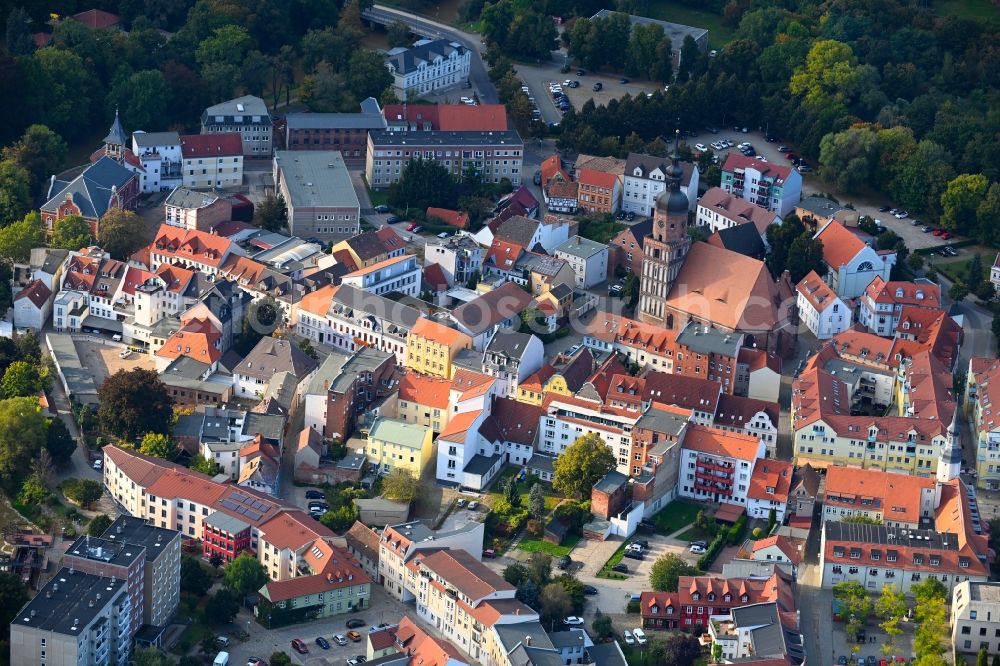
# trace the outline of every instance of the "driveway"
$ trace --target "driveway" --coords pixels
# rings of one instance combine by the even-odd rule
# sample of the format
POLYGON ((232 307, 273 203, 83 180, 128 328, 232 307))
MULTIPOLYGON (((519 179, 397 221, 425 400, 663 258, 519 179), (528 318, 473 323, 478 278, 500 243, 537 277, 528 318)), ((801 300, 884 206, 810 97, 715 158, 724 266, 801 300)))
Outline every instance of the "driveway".
POLYGON ((94 376, 95 384, 99 387, 106 377, 120 370, 132 370, 138 368, 155 370, 155 361, 150 355, 143 353, 132 353, 128 358, 122 359, 119 354, 128 346, 123 344, 88 335, 74 334, 73 340, 82 364, 91 370, 94 376))

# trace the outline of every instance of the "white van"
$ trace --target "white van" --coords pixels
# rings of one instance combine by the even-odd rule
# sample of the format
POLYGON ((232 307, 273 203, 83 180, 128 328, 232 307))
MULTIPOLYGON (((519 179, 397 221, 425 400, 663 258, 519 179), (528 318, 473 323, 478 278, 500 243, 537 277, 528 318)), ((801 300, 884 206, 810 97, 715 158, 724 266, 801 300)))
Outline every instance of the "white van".
POLYGON ((228 666, 229 662, 229 653, 224 651, 218 653, 213 663, 213 666, 228 666))
POLYGON ((122 340, 122 335, 120 334, 114 334, 112 337, 113 341, 117 342, 121 342, 122 340))

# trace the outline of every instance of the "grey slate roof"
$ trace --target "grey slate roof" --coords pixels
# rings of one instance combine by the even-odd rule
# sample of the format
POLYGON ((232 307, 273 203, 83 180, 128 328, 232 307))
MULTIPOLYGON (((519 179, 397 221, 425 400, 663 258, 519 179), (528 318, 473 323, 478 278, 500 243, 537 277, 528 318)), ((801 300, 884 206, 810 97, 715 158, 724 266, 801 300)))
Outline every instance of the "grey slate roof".
POLYGON ((259 434, 264 440, 280 441, 282 440, 285 422, 285 416, 269 414, 262 414, 254 412, 248 412, 244 419, 243 431, 244 435, 248 435, 255 436, 259 434))
POLYGON ((628 666, 620 647, 616 641, 612 641, 608 643, 596 644, 587 648, 586 651, 590 658, 590 662, 596 664, 603 666, 628 666))
POLYGON ((266 337, 261 339, 253 349, 234 370, 234 374, 269 380, 277 372, 290 372, 300 379, 304 378, 318 366, 317 362, 298 348, 298 346, 286 340, 279 340, 272 337, 266 337))
POLYGON ((487 345, 486 349, 486 353, 493 353, 504 354, 511 358, 517 359, 521 359, 525 351, 534 335, 515 331, 498 331, 491 339, 487 345))
POLYGON ((103 143, 124 146, 127 141, 127 137, 122 127, 119 116, 118 110, 116 109, 115 118, 107 136, 103 139, 103 143))
POLYGON ((628 482, 628 477, 622 473, 612 470, 594 484, 594 489, 606 493, 611 493, 613 492, 628 482))
POLYGON ((112 188, 120 189, 136 175, 111 158, 104 156, 88 167, 79 175, 70 181, 51 180, 46 202, 40 210, 54 213, 66 199, 68 195, 72 195, 74 203, 80 208, 83 218, 97 219, 103 216, 110 206, 112 188))
POLYGON ((500 454, 495 454, 491 456, 476 454, 465 467, 463 472, 471 474, 480 475, 485 474, 494 467, 500 458, 500 454))
POLYGON ((385 129, 386 123, 378 103, 374 98, 370 97, 361 102, 361 112, 357 113, 290 113, 285 115, 288 131, 311 129, 385 129))
POLYGON ((831 199, 817 195, 813 195, 802 199, 797 205, 797 207, 807 211, 819 217, 830 217, 839 211, 844 209, 844 207, 831 199))
POLYGON ((749 257, 762 258, 767 252, 755 223, 748 222, 737 226, 723 228, 716 232, 723 246, 727 249, 749 257))
POLYGON ((523 644, 526 636, 530 636, 532 647, 553 649, 554 646, 548 634, 540 623, 538 621, 513 624, 495 624, 494 629, 505 651, 510 652, 519 643, 523 644))
MULTIPOLYGON (((708 30, 701 28, 632 15, 628 15, 632 26, 657 24, 663 28, 665 36, 670 39, 673 49, 680 49, 685 37, 689 35, 704 49, 707 42, 708 30)), ((614 10, 602 9, 591 18, 603 18, 614 12, 614 10)))
POLYGON ((536 231, 541 223, 536 220, 522 216, 513 216, 502 223, 496 230, 494 234, 494 239, 517 244, 529 250, 532 248, 529 245, 536 231))
POLYGON ((457 52, 460 57, 465 53, 466 48, 457 42, 441 39, 428 41, 424 40, 409 48, 399 47, 390 51, 387 58, 387 64, 391 64, 399 73, 404 74, 415 71, 421 63, 432 62, 439 57, 446 59, 453 53, 457 52))
POLYGON ((275 151, 274 158, 290 198, 289 205, 296 207, 321 207, 358 208, 360 204, 342 155, 339 151, 275 151))
POLYGON ((261 98, 249 95, 240 97, 217 104, 209 107, 203 112, 202 119, 203 124, 209 125, 216 124, 234 124, 234 118, 240 115, 244 119, 240 124, 256 124, 263 126, 272 126, 272 121, 265 103, 261 98), (254 116, 260 116, 260 121, 253 123, 250 119, 254 116), (218 116, 222 116, 221 122, 214 119, 218 116))
POLYGON ((133 133, 133 140, 136 146, 149 148, 161 146, 180 146, 180 135, 176 132, 146 132, 138 131, 133 133))
POLYGON ((387 320, 390 325, 410 330, 421 316, 420 311, 413 307, 357 288, 349 285, 341 285, 334 296, 330 308, 332 314, 345 314, 352 313, 355 318, 360 319, 367 315, 387 320))
POLYGON ((190 209, 194 209, 208 206, 216 202, 220 198, 218 194, 213 191, 198 191, 182 186, 178 186, 170 193, 164 202, 164 205, 176 206, 181 208, 190 209))
POLYGON ((568 239, 555 248, 555 252, 569 255, 585 259, 587 259, 608 249, 607 245, 576 235, 568 239))

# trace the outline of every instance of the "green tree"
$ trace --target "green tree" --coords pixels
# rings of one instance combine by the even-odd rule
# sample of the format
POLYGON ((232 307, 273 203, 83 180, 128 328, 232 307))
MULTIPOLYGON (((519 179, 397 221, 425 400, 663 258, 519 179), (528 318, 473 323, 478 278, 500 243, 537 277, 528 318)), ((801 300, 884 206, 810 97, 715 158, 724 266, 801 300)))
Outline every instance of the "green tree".
POLYGON ((139 452, 149 456, 171 461, 177 456, 178 452, 176 444, 168 435, 154 432, 147 432, 143 437, 140 444, 139 452))
POLYGON ((585 591, 584 584, 573 576, 565 573, 553 578, 553 582, 562 586, 566 591, 571 601, 573 614, 582 614, 585 604, 585 591))
POLYGON ((873 170, 879 157, 876 131, 869 127, 852 127, 840 132, 824 135, 820 143, 820 154, 821 176, 827 181, 836 185, 839 190, 848 193, 856 193, 871 185, 873 170))
POLYGON ((126 77, 119 78, 112 88, 108 98, 108 106, 119 109, 128 126, 133 129, 165 127, 170 121, 172 91, 163 73, 157 69, 149 69, 132 73, 126 77))
POLYGON ((597 609, 594 619, 592 622, 592 629, 595 636, 598 640, 602 640, 613 635, 613 624, 611 619, 609 616, 602 613, 597 609))
POLYGON ((290 657, 285 652, 276 651, 271 654, 269 662, 272 666, 292 666, 293 663, 290 657))
POLYGON ((899 623, 906 614, 908 609, 904 593, 894 586, 886 584, 883 588, 882 593, 875 605, 875 612, 883 620, 879 625, 887 635, 887 640, 883 647, 883 651, 886 655, 895 653, 895 640, 902 632, 899 623))
POLYGON ((104 534, 113 522, 110 517, 105 514, 100 514, 93 518, 88 525, 87 532, 89 536, 99 537, 104 534))
POLYGON ((238 25, 225 25, 216 29, 211 37, 206 38, 199 44, 195 53, 195 58, 202 68, 211 65, 230 65, 238 68, 242 63, 245 55, 252 45, 252 41, 246 28, 238 25))
POLYGON ((282 196, 269 193, 255 208, 253 220, 254 224, 264 229, 272 231, 279 231, 283 229, 287 226, 287 206, 282 196))
POLYGON ((32 191, 38 192, 51 175, 57 173, 65 162, 68 152, 67 145, 60 136, 44 125, 34 124, 27 128, 19 140, 3 149, 3 160, 9 160, 27 170, 32 191))
POLYGON ((17 496, 17 502, 23 506, 42 505, 48 498, 50 493, 38 475, 33 474, 24 480, 17 496))
POLYGON ((242 553, 226 566, 224 581, 226 587, 242 597, 257 592, 268 580, 267 572, 257 558, 247 553, 242 553))
POLYGON ((676 592, 678 588, 678 581, 680 576, 697 575, 697 569, 689 564, 678 555, 673 553, 667 553, 657 559, 651 567, 649 577, 652 588, 657 591, 676 592))
POLYGON ((9 365, 0 380, 0 391, 4 398, 24 397, 36 394, 40 386, 40 380, 37 367, 25 361, 15 361, 9 365))
POLYGON ((925 263, 925 258, 921 254, 913 253, 908 256, 907 263, 910 268, 915 271, 922 269, 925 263))
POLYGON ((26 88, 23 103, 27 116, 47 126, 67 140, 74 140, 90 129, 90 122, 94 117, 95 92, 101 90, 92 67, 80 56, 68 49, 49 46, 38 50, 25 63, 25 75, 33 84, 26 88))
POLYGON ((504 498, 510 507, 515 510, 519 508, 521 504, 521 499, 516 478, 511 476, 506 482, 503 489, 504 491, 504 498))
POLYGON ((941 197, 949 183, 955 176, 950 153, 938 143, 924 139, 899 159, 894 169, 894 174, 889 185, 889 194, 903 205, 913 209, 919 209, 932 214, 939 214, 941 209, 941 197))
POLYGON ((47 429, 45 446, 56 465, 62 466, 69 462, 76 449, 76 442, 71 435, 64 422, 59 418, 55 418, 50 421, 47 429))
POLYGON ((299 87, 299 97, 313 112, 342 112, 355 109, 358 100, 348 90, 344 75, 334 70, 331 64, 324 61, 318 64, 314 72, 304 77, 299 87))
POLYGON ((418 496, 420 489, 420 485, 419 480, 409 470, 397 467, 388 474, 383 480, 382 488, 384 496, 389 500, 408 502, 413 500, 418 496))
POLYGON ((966 277, 966 283, 970 291, 976 291, 984 280, 984 269, 981 256, 978 254, 974 254, 967 264, 968 267, 966 277))
POLYGON ((21 397, 0 400, 0 483, 9 493, 16 490, 15 482, 30 466, 31 461, 38 456, 46 440, 47 420, 39 411, 37 397, 21 397))
POLYGON ((173 666, 173 659, 157 648, 153 647, 138 647, 133 653, 129 664, 136 666, 173 666))
POLYGON ((625 71, 632 76, 641 76, 648 79, 654 79, 657 72, 657 48, 664 38, 663 28, 658 24, 638 24, 631 28, 626 54, 625 71))
POLYGON ((249 93, 259 97, 263 96, 268 80, 272 66, 271 59, 263 53, 257 50, 251 50, 245 57, 240 67, 242 85, 249 93))
POLYGON ((701 656, 701 646, 696 637, 689 634, 678 633, 668 636, 664 643, 664 660, 658 663, 670 664, 674 666, 693 666, 701 656))
POLYGON ((195 471, 211 476, 218 474, 221 470, 221 466, 216 463, 212 460, 200 454, 192 457, 189 468, 195 471))
POLYGON ((93 245, 94 241, 90 224, 79 215, 68 215, 55 222, 51 243, 52 247, 75 251, 93 245))
POLYGON ((404 23, 397 20, 386 27, 390 48, 412 45, 412 36, 409 27, 404 23))
POLYGON ((790 248, 793 242, 805 233, 804 225, 798 217, 793 214, 788 216, 779 225, 769 225, 766 231, 766 236, 771 250, 766 259, 766 264, 772 276, 777 278, 785 269, 788 262, 790 248))
POLYGON ((323 524, 335 532, 341 533, 350 528, 359 517, 359 512, 357 507, 353 502, 349 502, 343 505, 325 513, 320 519, 323 524))
POLYGON ((100 499, 103 493, 103 485, 99 482, 88 479, 70 479, 64 483, 62 489, 65 496, 81 505, 84 508, 89 508, 92 503, 100 499))
POLYGON ((21 219, 28 211, 31 205, 30 176, 27 170, 12 160, 4 159, 0 164, 0 226, 9 224, 15 220, 21 219))
POLYGON ((16 56, 28 56, 35 50, 35 44, 32 37, 31 28, 31 17, 23 7, 16 7, 7 15, 5 44, 9 53, 16 56))
POLYGON ((961 280, 955 280, 949 290, 949 297, 954 301, 959 301, 964 300, 969 293, 969 287, 961 280))
POLYGON ((811 271, 815 271, 820 275, 825 274, 826 268, 823 262, 823 241, 814 237, 807 231, 794 240, 788 250, 787 266, 792 284, 796 284, 811 271))
POLYGON ((940 220, 941 226, 950 231, 973 236, 978 230, 977 210, 986 195, 989 188, 989 180, 982 174, 960 174, 949 182, 945 190, 941 195, 941 204, 942 214, 940 220))
POLYGON ((1000 218, 1000 183, 995 182, 990 185, 985 196, 978 206, 976 211, 977 221, 977 227, 979 231, 979 240, 984 243, 995 245, 1000 243, 1000 225, 996 225, 995 221, 1000 218))
POLYGON ((845 621, 845 631, 849 637, 854 637, 867 623, 873 609, 873 601, 861 584, 854 581, 837 582, 833 587, 833 596, 843 604, 842 616, 845 621))
POLYGON ((850 45, 834 40, 817 40, 810 49, 804 65, 796 70, 789 83, 789 88, 792 94, 801 96, 808 105, 816 108, 826 105, 844 103, 855 91, 859 75, 856 59, 850 45))
POLYGON ((369 97, 378 98, 381 93, 392 86, 393 78, 386 66, 383 55, 367 49, 359 49, 350 57, 346 78, 347 89, 353 94, 355 100, 363 100, 369 97))
POLYGON ((573 612, 573 605, 571 597, 564 586, 555 581, 544 586, 541 591, 540 602, 542 620, 547 622, 553 631, 557 623, 573 612))
POLYGON ((518 563, 514 563, 504 568, 502 575, 505 581, 518 588, 524 581, 530 580, 530 573, 525 565, 518 563))
POLYGON ((130 371, 121 370, 105 379, 98 391, 100 405, 98 415, 101 426, 106 433, 133 443, 141 435, 147 433, 169 433, 171 425, 173 401, 164 385, 155 371, 138 368, 130 371))
POLYGON ((437 162, 429 160, 411 159, 404 168, 399 180, 391 185, 388 191, 388 202, 395 208, 424 210, 429 207, 450 207, 455 185, 454 180, 446 168, 437 162))
POLYGON ((615 467, 616 461, 613 452, 596 433, 589 433, 576 439, 554 462, 554 470, 553 487, 563 495, 580 499, 588 496, 593 485, 615 467))
POLYGON ((0 229, 0 257, 12 261, 23 262, 28 260, 32 248, 41 246, 44 240, 44 233, 38 212, 30 212, 19 221, 14 222, 0 229))
POLYGON ((989 655, 986 648, 981 648, 978 653, 977 656, 976 666, 988 666, 988 661, 989 655))
POLYGON ((230 589, 220 589, 207 601, 204 612, 206 622, 213 625, 229 624, 234 620, 239 611, 240 606, 239 599, 230 589))
POLYGON ((114 258, 121 260, 127 260, 129 256, 145 244, 145 225, 143 221, 135 212, 113 208, 106 212, 100 221, 98 232, 98 244, 114 258))
POLYGON ((532 552, 529 556, 527 563, 527 567, 529 575, 529 579, 536 584, 539 588, 542 588, 551 581, 552 557, 547 554, 539 552, 532 552))
POLYGON ((544 495, 544 491, 540 483, 536 483, 531 488, 529 495, 528 507, 530 515, 537 519, 541 519, 545 515, 544 495))

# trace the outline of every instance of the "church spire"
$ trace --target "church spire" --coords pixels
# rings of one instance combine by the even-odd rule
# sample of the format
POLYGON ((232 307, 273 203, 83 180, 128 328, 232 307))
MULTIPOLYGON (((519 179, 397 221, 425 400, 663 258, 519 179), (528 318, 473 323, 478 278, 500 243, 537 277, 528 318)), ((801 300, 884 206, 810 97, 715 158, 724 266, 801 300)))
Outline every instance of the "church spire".
POLYGON ((947 430, 945 444, 942 448, 938 462, 937 479, 938 483, 945 483, 959 477, 961 469, 962 456, 958 425, 958 409, 956 405, 951 422, 947 430))
POLYGON ((122 160, 126 146, 127 138, 120 121, 118 109, 116 108, 115 118, 107 136, 104 139, 105 155, 120 162, 122 160))

